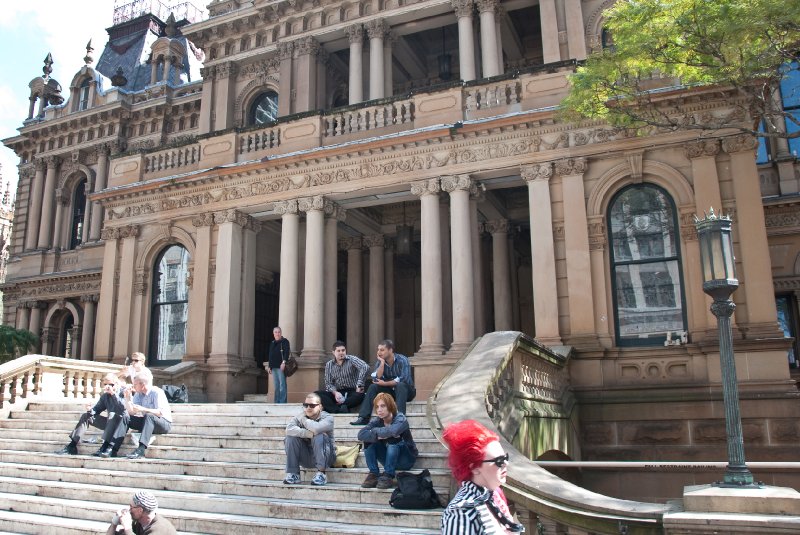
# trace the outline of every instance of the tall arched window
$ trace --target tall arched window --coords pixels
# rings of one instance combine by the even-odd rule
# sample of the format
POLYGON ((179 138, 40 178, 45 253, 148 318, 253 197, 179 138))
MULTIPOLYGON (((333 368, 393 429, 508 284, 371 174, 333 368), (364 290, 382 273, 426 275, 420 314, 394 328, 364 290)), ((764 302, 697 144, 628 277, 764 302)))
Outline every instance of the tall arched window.
POLYGON ((259 125, 273 122, 278 118, 278 94, 274 91, 269 90, 263 93, 258 96, 253 103, 250 109, 249 120, 249 125, 259 125))
POLYGON ((612 200, 608 215, 608 225, 611 237, 611 264, 617 345, 621 346, 662 345, 668 333, 684 331, 686 326, 677 218, 674 203, 664 190, 652 184, 639 184, 622 189, 612 200))
POLYGON ((72 201, 72 214, 70 224, 70 238, 69 249, 73 249, 82 243, 83 230, 84 224, 86 201, 86 190, 87 180, 85 178, 76 186, 72 201))
POLYGON ((80 111, 88 109, 89 105, 89 97, 91 80, 87 77, 81 84, 79 88, 78 99, 79 104, 77 109, 80 111))
POLYGON ((153 270, 152 299, 150 329, 149 365, 173 364, 182 360, 186 347, 186 332, 188 313, 188 283, 189 253, 182 245, 171 245, 161 252, 157 259, 153 270))

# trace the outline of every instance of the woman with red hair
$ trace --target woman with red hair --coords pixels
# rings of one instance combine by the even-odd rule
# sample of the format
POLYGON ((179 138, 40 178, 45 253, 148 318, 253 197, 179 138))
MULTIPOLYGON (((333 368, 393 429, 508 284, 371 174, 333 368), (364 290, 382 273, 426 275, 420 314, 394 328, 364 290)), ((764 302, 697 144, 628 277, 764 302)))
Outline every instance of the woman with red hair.
POLYGON ((474 420, 466 420, 449 425, 444 431, 443 438, 449 449, 448 463, 455 479, 461 483, 461 487, 446 508, 442 517, 442 535, 477 535, 521 533, 525 530, 522 525, 514 522, 501 486, 506 480, 509 457, 504 451, 497 435, 474 420))

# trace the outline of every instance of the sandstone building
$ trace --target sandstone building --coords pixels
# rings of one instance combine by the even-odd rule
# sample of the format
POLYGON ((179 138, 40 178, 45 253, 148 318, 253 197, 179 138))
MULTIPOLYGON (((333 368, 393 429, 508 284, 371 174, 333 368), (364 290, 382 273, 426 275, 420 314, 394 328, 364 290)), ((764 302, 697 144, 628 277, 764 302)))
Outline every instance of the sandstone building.
MULTIPOLYGON (((480 334, 497 330, 520 330, 570 355, 570 380, 580 405, 583 437, 597 458, 634 451, 650 441, 678 444, 701 440, 718 447, 718 427, 703 427, 720 395, 716 320, 702 291, 699 252, 693 217, 712 206, 734 216, 739 291, 735 293, 735 345, 748 440, 770 447, 789 443, 800 431, 792 414, 796 405, 796 338, 800 284, 800 172, 789 142, 766 144, 736 133, 659 132, 637 137, 596 122, 565 123, 556 112, 576 63, 603 43, 603 12, 612 0, 214 0, 205 12, 185 2, 164 11, 141 10, 141 1, 118 6, 107 44, 95 64, 91 49, 65 88, 50 77, 49 64, 31 83, 30 110, 17 135, 3 141, 21 158, 4 321, 41 333, 41 353, 120 363, 131 351, 146 351, 151 367, 196 362, 205 399, 230 402, 263 387, 261 363, 273 326, 280 324, 302 366, 288 386, 294 399, 316 386, 327 349, 337 337, 347 341, 349 352, 370 358, 378 341, 389 336, 412 359, 420 396, 425 396, 480 334)), ((675 93, 684 114, 697 120, 725 112, 727 103, 695 90, 675 93)))

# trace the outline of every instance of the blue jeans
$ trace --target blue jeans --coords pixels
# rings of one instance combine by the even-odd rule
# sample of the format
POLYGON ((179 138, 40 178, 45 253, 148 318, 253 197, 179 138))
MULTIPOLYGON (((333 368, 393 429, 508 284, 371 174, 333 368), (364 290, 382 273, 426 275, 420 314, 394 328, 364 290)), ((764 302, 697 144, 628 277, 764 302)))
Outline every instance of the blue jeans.
POLYGON ((413 466, 416 459, 403 441, 393 444, 387 444, 385 440, 380 440, 376 442, 368 445, 364 452, 367 465, 371 473, 378 475, 380 474, 378 463, 383 464, 385 473, 393 478, 397 470, 410 470, 413 466))
POLYGON ((279 368, 273 368, 271 369, 273 380, 273 384, 275 389, 274 394, 274 403, 287 403, 287 388, 286 377, 283 370, 279 368))

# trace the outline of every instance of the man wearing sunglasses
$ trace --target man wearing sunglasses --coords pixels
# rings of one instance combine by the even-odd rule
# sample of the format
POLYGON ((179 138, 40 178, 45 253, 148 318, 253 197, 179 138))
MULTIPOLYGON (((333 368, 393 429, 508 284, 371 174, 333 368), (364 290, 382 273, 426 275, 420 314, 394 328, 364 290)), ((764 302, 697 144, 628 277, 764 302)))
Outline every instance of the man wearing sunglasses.
POLYGON ((127 363, 120 371, 118 375, 122 381, 128 381, 132 383, 136 375, 145 369, 146 361, 146 356, 140 352, 133 352, 128 359, 127 363))
POLYGON ((120 428, 114 423, 116 415, 123 415, 126 411, 121 384, 116 373, 110 371, 101 379, 102 393, 95 406, 87 406, 87 411, 83 413, 74 429, 70 435, 71 442, 54 453, 73 455, 78 455, 77 446, 90 425, 103 430, 103 442, 100 448, 92 455, 105 458, 117 456, 117 452, 124 439, 126 428, 120 428), (107 412, 107 416, 102 416, 103 412, 107 412))
POLYGON ((114 516, 106 534, 111 535, 118 533, 133 533, 139 535, 176 535, 176 530, 169 520, 161 515, 157 514, 158 504, 157 500, 151 492, 141 491, 134 495, 128 508, 124 508, 118 511, 114 516))
POLYGON ((300 467, 309 468, 316 468, 317 472, 311 481, 312 485, 323 486, 327 483, 326 471, 328 467, 332 466, 336 458, 334 440, 334 420, 333 416, 322 410, 321 400, 318 394, 310 393, 306 396, 303 406, 303 413, 292 418, 287 425, 285 442, 286 460, 286 475, 283 484, 297 484, 301 483, 300 467))

